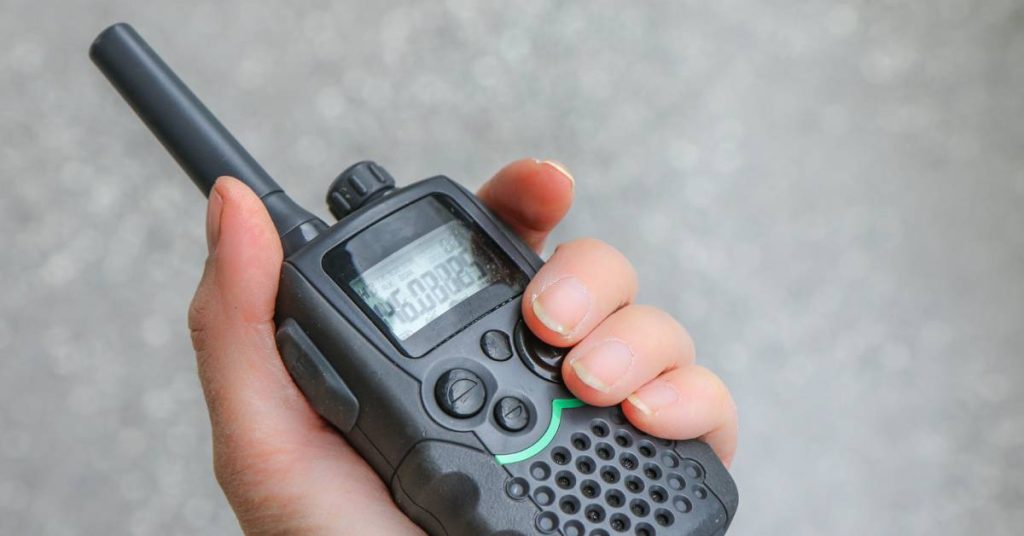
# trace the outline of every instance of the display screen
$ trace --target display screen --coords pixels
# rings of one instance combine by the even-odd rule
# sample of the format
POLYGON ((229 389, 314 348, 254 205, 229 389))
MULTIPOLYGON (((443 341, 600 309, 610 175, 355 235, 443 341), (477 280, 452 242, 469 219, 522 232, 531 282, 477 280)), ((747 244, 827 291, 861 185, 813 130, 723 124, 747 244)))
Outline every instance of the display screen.
POLYGON ((397 338, 404 340, 466 299, 506 277, 493 253, 477 242, 475 234, 465 223, 454 219, 423 235, 380 261, 349 282, 350 287, 387 326, 397 338))
POLYGON ((421 357, 491 311, 522 294, 528 282, 526 273, 472 215, 474 207, 465 208, 449 195, 434 193, 401 205, 385 216, 376 220, 324 254, 322 265, 325 272, 375 325, 405 355, 414 358, 421 357))

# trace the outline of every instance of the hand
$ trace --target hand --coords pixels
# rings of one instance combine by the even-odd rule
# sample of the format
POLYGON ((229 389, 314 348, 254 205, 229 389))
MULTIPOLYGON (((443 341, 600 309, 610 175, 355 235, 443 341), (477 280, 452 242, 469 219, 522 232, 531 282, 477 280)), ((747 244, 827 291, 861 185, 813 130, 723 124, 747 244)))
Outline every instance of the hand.
MULTIPOLYGON (((314 413, 285 370, 275 345, 273 316, 283 253, 276 231, 260 200, 242 183, 231 178, 220 178, 211 192, 207 216, 209 256, 189 313, 189 324, 212 426, 215 474, 246 534, 422 534, 393 504, 387 487, 334 429, 314 413)), ((667 314, 652 307, 635 305, 636 276, 629 262, 612 247, 594 240, 578 240, 559 246, 525 291, 522 312, 528 327, 548 344, 571 347, 562 370, 568 388, 586 403, 604 406, 622 403, 625 414, 635 426, 653 435, 675 439, 704 438, 728 465, 736 444, 736 411, 726 388, 714 374, 693 364, 694 347, 686 331, 667 314)), ((573 195, 573 179, 559 164, 523 159, 504 168, 478 192, 482 201, 538 252, 548 234, 568 211, 573 195)))

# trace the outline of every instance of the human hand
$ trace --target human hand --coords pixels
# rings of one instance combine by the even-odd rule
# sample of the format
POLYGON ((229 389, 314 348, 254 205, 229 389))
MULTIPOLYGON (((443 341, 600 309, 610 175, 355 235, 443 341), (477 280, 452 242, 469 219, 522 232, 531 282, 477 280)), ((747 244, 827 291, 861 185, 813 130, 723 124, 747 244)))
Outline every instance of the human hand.
MULTIPOLYGON (((221 178, 211 191, 207 217, 209 256, 189 312, 189 324, 212 426, 215 475, 247 534, 422 534, 395 506, 384 483, 332 427, 316 415, 288 375, 275 344, 274 310, 282 259, 279 237, 262 203, 243 183, 231 178, 221 178)), ((560 245, 524 292, 523 316, 531 331, 551 345, 573 347, 562 366, 566 386, 584 402, 602 407, 622 403, 625 415, 637 427, 653 435, 673 439, 704 438, 728 465, 736 446, 736 411, 727 389, 713 373, 693 364, 694 348, 686 331, 668 315, 656 308, 632 304, 637 285, 633 266, 612 247, 588 238, 560 245)), ((479 190, 479 198, 529 245, 539 252, 548 234, 567 213, 573 197, 573 179, 560 165, 523 159, 507 166, 479 190)))

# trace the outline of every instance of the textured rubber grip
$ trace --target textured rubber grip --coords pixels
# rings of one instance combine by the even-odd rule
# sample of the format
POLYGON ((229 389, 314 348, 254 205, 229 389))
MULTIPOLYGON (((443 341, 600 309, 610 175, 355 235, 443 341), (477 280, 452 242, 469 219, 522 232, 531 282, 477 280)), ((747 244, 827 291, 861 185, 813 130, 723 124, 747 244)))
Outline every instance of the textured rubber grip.
POLYGON ((640 536, 670 535, 715 536, 725 533, 739 503, 735 484, 718 458, 705 443, 698 441, 671 441, 649 436, 628 423, 618 408, 582 407, 564 410, 556 435, 542 450, 529 458, 505 465, 514 478, 506 488, 511 495, 532 501, 541 510, 535 517, 533 531, 543 534, 561 533, 567 536, 628 534, 640 536))
POLYGON ((524 536, 530 534, 575 536, 654 535, 724 536, 738 505, 735 485, 710 447, 699 441, 667 441, 648 436, 627 423, 617 409, 576 406, 564 418, 551 442, 528 458, 504 464, 484 452, 445 441, 423 441, 402 462, 390 484, 399 508, 429 533, 436 536, 524 536))

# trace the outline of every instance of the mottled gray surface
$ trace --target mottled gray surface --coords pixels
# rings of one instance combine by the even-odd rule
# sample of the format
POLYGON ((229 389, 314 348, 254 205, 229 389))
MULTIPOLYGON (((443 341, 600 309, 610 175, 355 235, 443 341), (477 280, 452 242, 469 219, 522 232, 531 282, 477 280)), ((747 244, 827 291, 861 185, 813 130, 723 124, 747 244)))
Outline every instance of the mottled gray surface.
POLYGON ((734 535, 1018 534, 1024 524, 1024 355, 1024 25, 1021 2, 964 0, 828 3, 757 1, 510 3, 488 8, 473 2, 166 3, 0 1, 0 221, 3 260, 0 264, 0 534, 220 534, 238 530, 211 474, 208 427, 185 326, 186 308, 204 258, 202 199, 85 58, 92 36, 113 20, 130 19, 300 202, 320 211, 327 181, 354 160, 374 157, 405 182, 441 171, 474 186, 508 160, 526 155, 564 160, 577 176, 579 200, 557 239, 593 235, 613 243, 635 260, 642 280, 641 299, 669 309, 691 328, 703 362, 720 372, 733 389, 741 411, 741 445, 734 472, 743 493, 734 535))

